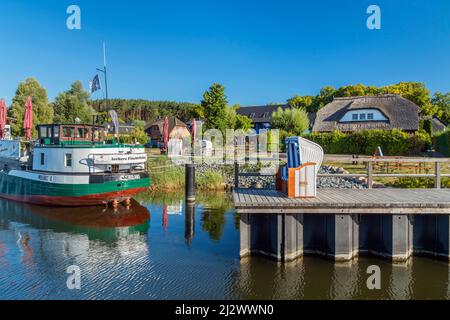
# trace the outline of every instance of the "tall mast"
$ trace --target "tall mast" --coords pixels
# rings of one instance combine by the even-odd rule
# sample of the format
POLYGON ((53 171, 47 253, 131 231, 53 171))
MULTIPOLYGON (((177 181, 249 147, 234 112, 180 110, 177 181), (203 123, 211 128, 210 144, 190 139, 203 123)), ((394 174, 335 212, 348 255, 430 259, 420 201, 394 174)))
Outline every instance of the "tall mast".
POLYGON ((105 105, 107 111, 109 109, 108 100, 108 91, 107 78, 107 74, 106 55, 106 46, 104 41, 103 44, 103 61, 104 59, 103 69, 99 69, 99 68, 96 69, 104 74, 105 92, 105 105))

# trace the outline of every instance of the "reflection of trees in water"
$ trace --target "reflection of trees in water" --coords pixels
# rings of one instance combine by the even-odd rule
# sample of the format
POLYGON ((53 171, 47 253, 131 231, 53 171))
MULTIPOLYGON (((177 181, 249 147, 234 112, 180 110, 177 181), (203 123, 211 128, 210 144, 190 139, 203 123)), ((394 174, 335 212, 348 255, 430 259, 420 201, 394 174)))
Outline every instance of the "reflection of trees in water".
MULTIPOLYGON (((216 192, 212 193, 206 192, 196 193, 196 206, 200 206, 202 208, 198 212, 201 216, 202 230, 208 232, 211 239, 217 241, 221 239, 223 232, 225 221, 225 213, 229 210, 233 208, 231 194, 223 192, 216 192)), ((162 206, 169 205, 180 201, 184 201, 184 194, 179 192, 170 193, 152 192, 147 192, 139 195, 135 198, 144 205, 154 204, 162 206)), ((233 222, 237 230, 239 227, 239 216, 235 212, 233 215, 233 222)))
POLYGON ((232 208, 232 203, 229 194, 223 193, 214 193, 210 194, 206 193, 207 194, 202 194, 197 198, 199 203, 203 206, 203 210, 201 219, 202 223, 202 230, 208 232, 210 239, 217 241, 221 239, 225 222, 225 213, 232 208))
MULTIPOLYGON (((152 192, 148 191, 140 194, 133 198, 144 205, 156 204, 157 205, 169 205, 180 201, 185 199, 183 191, 179 192, 179 191, 170 193, 166 192, 152 192)), ((205 192, 197 192, 196 197, 196 203, 209 208, 222 208, 231 209, 233 205, 231 194, 223 192, 217 192, 213 193, 205 192)))
POLYGON ((226 210, 224 210, 221 208, 217 209, 213 209, 205 208, 202 214, 202 230, 208 232, 211 239, 216 241, 220 240, 223 233, 223 227, 225 223, 225 219, 224 214, 226 210))

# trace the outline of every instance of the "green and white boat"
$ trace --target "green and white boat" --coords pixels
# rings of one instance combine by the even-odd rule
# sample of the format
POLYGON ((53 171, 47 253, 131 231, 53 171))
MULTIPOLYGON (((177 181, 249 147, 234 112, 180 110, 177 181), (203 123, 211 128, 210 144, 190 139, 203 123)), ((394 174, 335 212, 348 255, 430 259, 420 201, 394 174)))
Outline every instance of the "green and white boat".
POLYGON ((149 176, 145 169, 147 157, 144 146, 133 144, 120 144, 115 139, 105 140, 105 129, 99 126, 82 124, 50 124, 37 126, 39 139, 35 142, 27 145, 26 150, 21 150, 19 140, 0 140, 0 197, 17 201, 43 205, 72 206, 98 205, 113 202, 129 201, 131 197, 146 190, 150 184, 149 176))

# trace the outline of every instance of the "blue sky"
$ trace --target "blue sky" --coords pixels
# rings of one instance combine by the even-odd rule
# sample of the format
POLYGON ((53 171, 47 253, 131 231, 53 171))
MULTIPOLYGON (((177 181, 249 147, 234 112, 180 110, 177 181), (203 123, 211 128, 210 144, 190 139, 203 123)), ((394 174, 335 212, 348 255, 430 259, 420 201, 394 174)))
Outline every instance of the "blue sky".
MULTIPOLYGON (((296 94, 316 94, 325 85, 339 86, 360 83, 379 86, 405 81, 423 81, 431 91, 448 92, 450 87, 450 0, 351 0, 279 1, 251 0, 146 1, 28 0, 0 0, 0 97, 5 97, 9 105, 19 82, 30 76, 36 77, 47 90, 51 100, 60 92, 67 89, 74 80, 82 80, 86 87, 96 68, 102 66, 102 42, 107 41, 110 97, 199 102, 205 89, 213 82, 223 83, 231 104, 254 105, 284 101, 296 94), (366 26, 366 9, 372 3, 381 7, 382 30, 369 30, 366 26), (71 4, 77 4, 81 9, 81 30, 67 30, 66 25, 66 9, 71 4)), ((102 98, 101 93, 95 93, 92 98, 102 98)))

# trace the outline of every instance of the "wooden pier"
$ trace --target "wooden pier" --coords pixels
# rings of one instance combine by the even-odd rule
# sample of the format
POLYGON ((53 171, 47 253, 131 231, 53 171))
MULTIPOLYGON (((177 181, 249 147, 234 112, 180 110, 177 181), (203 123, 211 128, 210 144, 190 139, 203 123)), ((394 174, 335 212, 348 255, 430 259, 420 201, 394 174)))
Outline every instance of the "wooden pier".
POLYGON ((275 190, 249 189, 236 189, 233 193, 234 204, 241 217, 240 233, 241 239, 240 255, 261 254, 283 261, 292 260, 306 254, 318 254, 328 256, 341 261, 352 259, 359 254, 372 254, 386 257, 395 261, 405 261, 413 254, 425 254, 446 259, 450 259, 450 190, 446 189, 319 189, 317 197, 302 199, 290 199, 286 195, 275 190))

